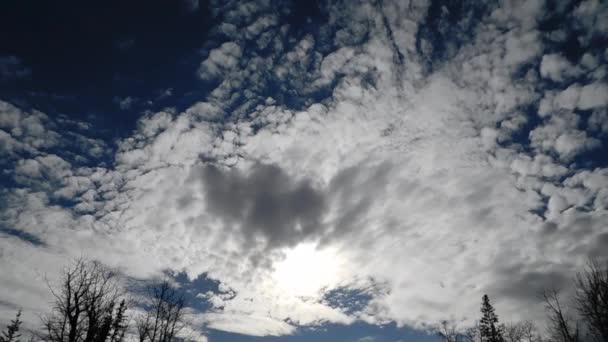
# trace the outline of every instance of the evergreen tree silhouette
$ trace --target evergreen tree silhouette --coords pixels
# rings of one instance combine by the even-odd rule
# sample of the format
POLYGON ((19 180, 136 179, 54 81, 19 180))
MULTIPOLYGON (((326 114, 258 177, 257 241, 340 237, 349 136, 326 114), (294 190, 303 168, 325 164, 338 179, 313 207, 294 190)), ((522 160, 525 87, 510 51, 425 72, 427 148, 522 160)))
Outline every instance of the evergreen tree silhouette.
POLYGON ((482 298, 481 312, 482 316, 480 320, 479 326, 481 341, 484 342, 504 342, 503 333, 503 328, 498 322, 498 318, 493 307, 490 302, 489 298, 486 293, 482 298))
POLYGON ((0 342, 16 342, 21 335, 19 333, 20 326, 22 322, 20 319, 21 313, 21 311, 19 310, 14 320, 11 320, 10 324, 7 326, 6 330, 1 333, 0 338, 0 342))

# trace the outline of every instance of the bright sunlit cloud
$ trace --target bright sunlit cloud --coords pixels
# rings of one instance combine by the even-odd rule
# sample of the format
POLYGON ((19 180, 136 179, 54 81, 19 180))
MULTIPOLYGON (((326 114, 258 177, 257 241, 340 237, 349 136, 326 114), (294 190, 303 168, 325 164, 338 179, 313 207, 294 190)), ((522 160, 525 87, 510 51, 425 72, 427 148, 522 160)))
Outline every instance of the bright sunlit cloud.
POLYGON ((276 283, 279 289, 286 292, 289 296, 304 297, 315 297, 320 294, 322 289, 332 287, 336 285, 344 272, 345 268, 345 261, 334 251, 328 248, 324 249, 319 249, 315 243, 302 243, 293 248, 286 250, 284 259, 276 264, 273 279, 276 283))

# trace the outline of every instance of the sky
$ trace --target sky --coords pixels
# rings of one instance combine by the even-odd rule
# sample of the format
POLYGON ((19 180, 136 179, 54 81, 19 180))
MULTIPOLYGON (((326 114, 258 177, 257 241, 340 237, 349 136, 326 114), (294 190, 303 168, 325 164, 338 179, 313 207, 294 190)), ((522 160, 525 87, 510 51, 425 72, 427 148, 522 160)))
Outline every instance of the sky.
POLYGON ((547 288, 566 288, 587 258, 608 260, 608 1, 406 1, 218 1, 176 0, 77 2, 1 1, 0 13, 0 321, 8 321, 20 307, 27 326, 35 330, 39 314, 49 311, 51 298, 45 279, 52 283, 65 265, 75 258, 86 257, 117 269, 134 284, 168 277, 188 295, 188 326, 199 341, 437 341, 432 328, 445 319, 465 327, 478 319, 481 296, 488 293, 502 321, 542 320, 543 309, 539 292, 547 288))

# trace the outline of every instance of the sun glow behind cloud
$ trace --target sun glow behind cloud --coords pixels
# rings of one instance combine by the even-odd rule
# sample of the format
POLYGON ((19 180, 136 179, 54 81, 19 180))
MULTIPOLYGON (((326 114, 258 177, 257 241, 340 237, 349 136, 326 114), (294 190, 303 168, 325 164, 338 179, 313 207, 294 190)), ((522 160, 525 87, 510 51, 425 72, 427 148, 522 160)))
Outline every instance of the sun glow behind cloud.
POLYGON ((335 251, 329 248, 321 249, 314 243, 303 243, 285 251, 285 258, 276 264, 272 277, 280 290, 291 296, 300 297, 316 297, 322 294, 322 290, 335 286, 339 281, 345 270, 345 260, 335 251))

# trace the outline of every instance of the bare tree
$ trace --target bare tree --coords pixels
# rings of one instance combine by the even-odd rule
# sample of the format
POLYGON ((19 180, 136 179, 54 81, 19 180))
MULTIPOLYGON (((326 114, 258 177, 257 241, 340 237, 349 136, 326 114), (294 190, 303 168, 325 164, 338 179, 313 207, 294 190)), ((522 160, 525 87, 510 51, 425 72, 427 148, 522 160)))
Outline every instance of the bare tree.
POLYGON ((565 309, 559 298, 559 294, 557 290, 550 290, 543 293, 545 303, 545 307, 548 317, 548 333, 552 341, 559 342, 581 342, 580 324, 565 312, 565 309))
POLYGON ((504 327, 504 340, 507 342, 538 342, 543 341, 534 323, 530 321, 524 321, 522 322, 517 322, 506 324, 504 327))
POLYGON ((543 339, 542 335, 537 327, 533 322, 529 321, 525 321, 519 324, 523 325, 522 326, 522 341, 525 342, 541 342, 544 340, 543 339))
POLYGON ((71 268, 65 269, 59 284, 56 288, 49 286, 55 299, 52 311, 49 315, 43 318, 45 333, 41 339, 50 342, 119 342, 123 340, 127 326, 127 303, 124 298, 124 294, 117 285, 115 273, 104 267, 99 263, 78 259, 71 268))
POLYGON ((523 326, 518 323, 509 323, 504 326, 504 340, 507 342, 519 342, 523 341, 523 326))
POLYGON ((161 283, 148 289, 148 295, 151 300, 151 304, 144 315, 138 319, 136 324, 138 336, 140 342, 173 342, 185 326, 183 320, 185 304, 185 298, 180 294, 166 281, 161 283))
POLYGON ((585 328, 594 340, 600 342, 608 342, 608 263, 603 267, 598 263, 594 261, 590 261, 582 273, 578 274, 575 280, 576 292, 575 298, 576 306, 579 315, 585 324, 585 328))
POLYGON ((442 321, 440 326, 437 330, 437 334, 442 338, 444 342, 458 342, 462 340, 462 336, 461 335, 458 331, 456 325, 447 321, 442 321))
POLYGON ((475 322, 475 325, 465 330, 464 335, 465 341, 470 342, 480 342, 481 340, 481 334, 480 329, 479 322, 475 322))
POLYGON ((9 325, 7 326, 5 331, 0 334, 0 342, 17 342, 21 336, 19 332, 22 322, 20 319, 21 314, 21 310, 19 310, 16 315, 15 319, 11 321, 9 325))

